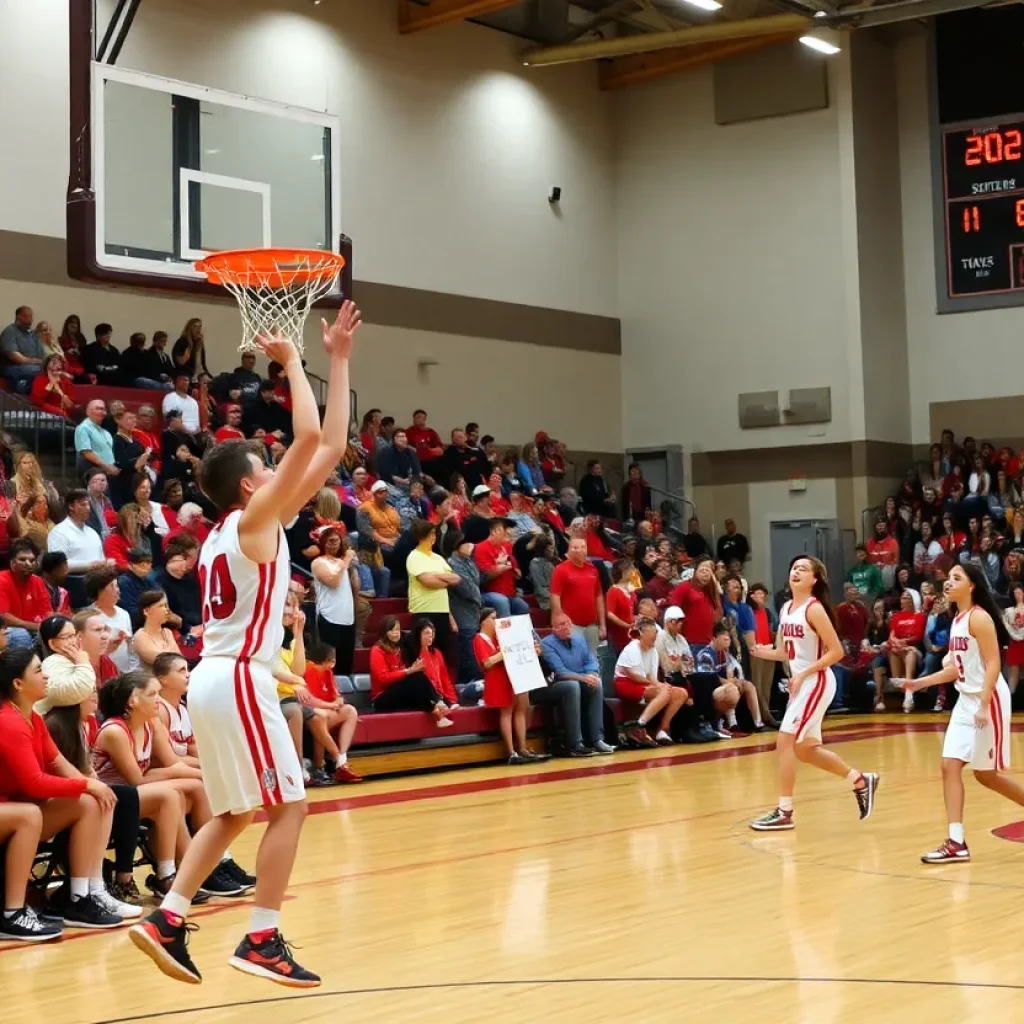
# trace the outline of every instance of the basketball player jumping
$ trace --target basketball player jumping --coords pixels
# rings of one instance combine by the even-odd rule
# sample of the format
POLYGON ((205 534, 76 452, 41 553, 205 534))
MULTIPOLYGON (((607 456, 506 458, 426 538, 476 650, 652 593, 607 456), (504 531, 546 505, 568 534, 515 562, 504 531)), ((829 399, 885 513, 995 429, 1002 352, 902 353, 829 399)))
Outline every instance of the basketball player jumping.
POLYGON ((949 651, 939 672, 913 680, 892 680, 908 692, 954 681, 959 694, 946 731, 942 754, 943 791, 948 822, 948 838, 936 849, 921 857, 923 863, 969 862, 970 855, 965 838, 963 815, 965 793, 962 775, 964 767, 970 764, 978 783, 1024 806, 1024 787, 1015 779, 1000 773, 1010 766, 1011 693, 1001 674, 1000 648, 1009 642, 1004 623, 981 568, 971 563, 952 567, 943 590, 957 611, 950 630, 949 651))
POLYGON ((302 769, 279 704, 272 669, 281 644, 291 566, 284 528, 317 491, 341 458, 346 444, 349 409, 349 356, 361 316, 352 302, 344 302, 332 327, 323 322, 323 342, 330 359, 330 389, 322 433, 316 403, 295 346, 288 340, 256 339, 265 356, 284 365, 292 396, 294 441, 275 471, 269 469, 250 441, 226 441, 207 451, 199 469, 200 487, 223 515, 202 548, 199 566, 204 622, 204 656, 189 680, 189 710, 203 769, 204 782, 214 817, 197 833, 179 867, 172 890, 154 913, 130 930, 132 940, 167 976, 196 985, 202 978, 189 955, 186 941, 196 926, 185 922, 193 896, 235 838, 249 825, 257 808, 265 808, 268 824, 257 854, 255 899, 249 929, 229 962, 236 969, 293 987, 316 987, 321 978, 296 963, 277 926, 306 810, 302 769))
POLYGON ((853 783, 861 820, 872 814, 879 777, 876 773, 862 773, 850 767, 834 752, 823 748, 821 727, 823 718, 835 695, 836 685, 831 666, 842 659, 844 652, 836 630, 828 593, 827 573, 824 564, 814 557, 799 556, 791 563, 789 579, 792 597, 782 610, 776 645, 755 645, 750 653, 755 657, 773 661, 788 661, 790 666, 789 701, 780 729, 776 747, 779 758, 780 794, 778 808, 750 823, 750 828, 759 831, 793 830, 793 797, 798 759, 853 783))

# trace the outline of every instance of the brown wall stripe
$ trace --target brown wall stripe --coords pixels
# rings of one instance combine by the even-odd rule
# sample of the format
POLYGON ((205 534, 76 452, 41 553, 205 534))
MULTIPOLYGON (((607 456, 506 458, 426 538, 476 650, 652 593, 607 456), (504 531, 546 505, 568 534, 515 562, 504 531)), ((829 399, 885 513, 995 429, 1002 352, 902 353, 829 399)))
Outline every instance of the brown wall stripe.
MULTIPOLYGON (((356 280, 353 287, 354 296, 365 312, 367 322, 379 325, 479 338, 486 338, 613 355, 621 354, 621 324, 616 318, 356 280)), ((66 244, 63 239, 0 230, 0 279, 79 288, 93 286, 68 278, 66 244)))

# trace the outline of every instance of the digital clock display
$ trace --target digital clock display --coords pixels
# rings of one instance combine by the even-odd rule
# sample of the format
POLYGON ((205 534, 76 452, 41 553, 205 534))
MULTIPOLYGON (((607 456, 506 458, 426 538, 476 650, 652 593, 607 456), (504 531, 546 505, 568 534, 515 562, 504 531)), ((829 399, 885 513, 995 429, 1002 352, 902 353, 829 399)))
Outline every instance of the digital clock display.
POLYGON ((942 143, 948 294, 950 298, 1024 291, 1024 116, 998 123, 944 130, 942 143))

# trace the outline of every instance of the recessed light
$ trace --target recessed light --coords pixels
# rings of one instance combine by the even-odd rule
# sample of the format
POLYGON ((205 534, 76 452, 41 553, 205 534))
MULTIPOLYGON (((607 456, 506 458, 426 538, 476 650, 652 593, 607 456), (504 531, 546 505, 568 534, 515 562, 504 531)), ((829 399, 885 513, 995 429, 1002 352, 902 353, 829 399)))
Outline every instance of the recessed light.
POLYGON ((685 3, 705 11, 716 11, 721 9, 723 5, 717 0, 684 0, 685 3))
POLYGON ((841 52, 838 33, 825 29, 806 34, 800 37, 800 42, 807 47, 822 54, 831 56, 841 52))

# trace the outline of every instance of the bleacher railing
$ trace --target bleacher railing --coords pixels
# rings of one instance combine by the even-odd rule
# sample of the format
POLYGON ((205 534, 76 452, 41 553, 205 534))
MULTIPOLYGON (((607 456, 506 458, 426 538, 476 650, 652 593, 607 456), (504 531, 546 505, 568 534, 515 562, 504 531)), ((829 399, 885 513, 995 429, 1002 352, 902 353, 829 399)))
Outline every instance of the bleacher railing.
POLYGON ((42 463, 43 456, 55 455, 59 460, 59 487, 64 490, 74 484, 74 425, 61 416, 45 412, 35 406, 23 395, 0 390, 0 425, 5 432, 12 433, 25 444, 42 463))
POLYGON ((668 492, 650 484, 649 486, 658 506, 668 503, 671 509, 671 516, 663 520, 663 530, 666 532, 670 530, 676 531, 680 537, 685 533, 686 524, 689 518, 697 516, 697 505, 680 492, 668 492))

